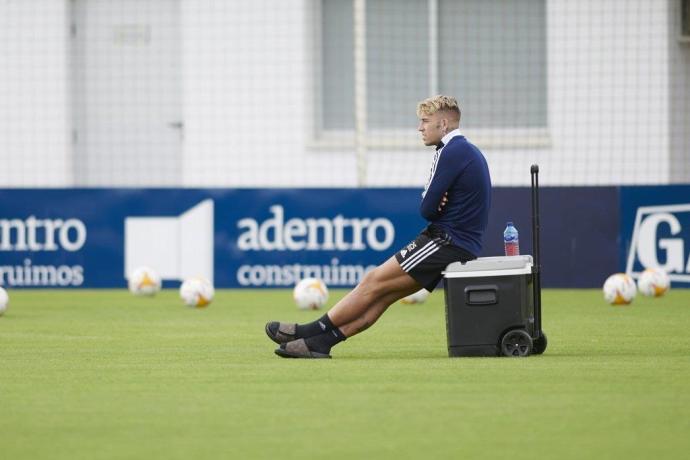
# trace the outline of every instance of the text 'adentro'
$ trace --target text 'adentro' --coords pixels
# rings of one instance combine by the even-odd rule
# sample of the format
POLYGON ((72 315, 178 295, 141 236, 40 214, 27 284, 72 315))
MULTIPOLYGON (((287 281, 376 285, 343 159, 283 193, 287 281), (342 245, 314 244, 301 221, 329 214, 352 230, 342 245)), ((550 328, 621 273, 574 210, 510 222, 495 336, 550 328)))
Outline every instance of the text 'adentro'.
POLYGON ((260 223, 255 218, 242 218, 237 225, 241 233, 238 238, 237 245, 240 250, 268 251, 279 250, 297 251, 302 250, 349 250, 362 251, 368 249, 383 251, 391 246, 395 237, 395 229, 390 220, 380 217, 372 219, 368 218, 348 218, 338 215, 332 218, 290 218, 286 222, 284 208, 280 205, 273 205, 268 208, 272 216, 260 223))

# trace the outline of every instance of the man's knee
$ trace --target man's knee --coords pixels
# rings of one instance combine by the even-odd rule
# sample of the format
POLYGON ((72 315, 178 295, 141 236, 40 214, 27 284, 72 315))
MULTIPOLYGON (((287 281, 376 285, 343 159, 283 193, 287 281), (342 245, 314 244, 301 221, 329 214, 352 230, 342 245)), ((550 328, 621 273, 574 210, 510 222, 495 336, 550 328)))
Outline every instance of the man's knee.
POLYGON ((369 288, 375 286, 377 283, 377 277, 376 270, 378 270, 378 268, 376 268, 364 274, 359 284, 363 287, 365 288, 369 288))
POLYGON ((397 288, 397 279, 400 276, 392 271, 390 266, 380 265, 364 275, 360 283, 361 290, 379 296, 389 293, 397 288))
POLYGON ((360 289, 364 292, 376 296, 383 294, 386 288, 385 283, 385 277, 380 266, 366 273, 359 284, 360 289))

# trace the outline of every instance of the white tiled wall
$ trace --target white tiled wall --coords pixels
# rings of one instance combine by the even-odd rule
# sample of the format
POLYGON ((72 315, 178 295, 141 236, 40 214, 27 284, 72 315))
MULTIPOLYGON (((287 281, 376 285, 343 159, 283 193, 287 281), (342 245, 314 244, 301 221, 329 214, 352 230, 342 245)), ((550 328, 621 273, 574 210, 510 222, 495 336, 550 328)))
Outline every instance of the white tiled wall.
MULTIPOLYGON (((468 137, 477 141, 488 157, 495 185, 528 184, 530 163, 540 162, 544 185, 579 185, 690 182, 690 133, 689 47, 677 44, 672 30, 673 0, 547 0, 549 133, 526 139, 526 143, 498 147, 491 134, 467 131, 468 137)), ((315 0, 228 2, 208 0, 180 0, 183 133, 182 186, 357 186, 355 149, 323 147, 313 135, 316 55, 314 51, 315 0)), ((0 186, 71 185, 73 177, 69 95, 69 44, 68 1, 35 0, 28 2, 7 0, 0 5, 0 186)), ((372 149, 368 153, 368 184, 374 186, 418 186, 426 180, 431 151, 413 147, 372 149)), ((121 186, 115 179, 102 185, 121 186)), ((413 138, 416 127, 409 126, 413 138)))

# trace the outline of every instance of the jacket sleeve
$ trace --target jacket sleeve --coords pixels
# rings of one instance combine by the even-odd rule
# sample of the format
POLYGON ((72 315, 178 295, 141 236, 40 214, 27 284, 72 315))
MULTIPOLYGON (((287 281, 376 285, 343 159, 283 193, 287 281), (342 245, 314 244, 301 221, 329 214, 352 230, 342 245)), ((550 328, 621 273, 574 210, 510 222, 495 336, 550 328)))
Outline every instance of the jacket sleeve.
POLYGON ((439 219, 442 213, 438 211, 438 207, 444 194, 449 190, 458 173, 457 167, 453 164, 451 152, 441 152, 436 169, 430 183, 425 195, 422 200, 420 207, 420 212, 423 218, 429 221, 434 221, 439 219))

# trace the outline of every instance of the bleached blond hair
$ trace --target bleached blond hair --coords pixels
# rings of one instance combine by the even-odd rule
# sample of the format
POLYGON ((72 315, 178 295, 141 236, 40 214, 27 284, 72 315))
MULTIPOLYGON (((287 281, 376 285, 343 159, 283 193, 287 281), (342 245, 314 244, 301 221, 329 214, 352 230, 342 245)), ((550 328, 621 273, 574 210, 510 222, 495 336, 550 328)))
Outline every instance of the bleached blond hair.
POLYGON ((442 95, 437 95, 426 99, 418 103, 416 112, 418 117, 428 116, 440 111, 443 112, 448 112, 455 115, 455 116, 459 122, 461 112, 457 101, 454 97, 442 95))

